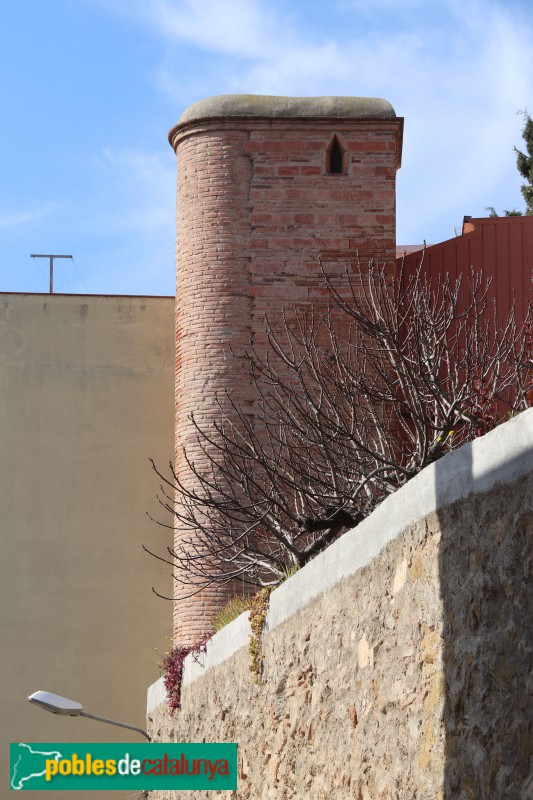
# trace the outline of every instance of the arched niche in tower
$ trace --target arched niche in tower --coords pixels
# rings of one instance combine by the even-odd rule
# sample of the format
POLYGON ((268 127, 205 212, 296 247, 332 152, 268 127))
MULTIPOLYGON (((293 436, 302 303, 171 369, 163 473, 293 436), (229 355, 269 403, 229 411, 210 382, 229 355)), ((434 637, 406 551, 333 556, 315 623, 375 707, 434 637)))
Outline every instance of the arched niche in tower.
POLYGON ((348 154, 347 149, 340 137, 334 133, 326 149, 325 169, 327 174, 346 174, 348 165, 348 154))

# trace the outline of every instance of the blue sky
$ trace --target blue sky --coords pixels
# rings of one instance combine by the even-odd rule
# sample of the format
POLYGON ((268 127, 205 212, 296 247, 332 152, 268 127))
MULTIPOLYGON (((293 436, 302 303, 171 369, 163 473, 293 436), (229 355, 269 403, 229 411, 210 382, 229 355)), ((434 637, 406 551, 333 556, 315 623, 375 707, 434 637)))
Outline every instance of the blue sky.
POLYGON ((12 0, 3 6, 0 22, 0 92, 2 111, 0 162, 0 291, 48 291, 48 264, 31 260, 29 253, 72 253, 75 261, 57 262, 54 287, 57 292, 161 295, 174 293, 175 158, 165 136, 187 105, 210 95, 229 93, 374 96, 387 98, 405 120, 403 164, 398 174, 398 242, 404 244, 449 239, 465 214, 484 216, 486 206, 523 208, 513 146, 522 146, 520 109, 533 109, 533 4, 532 0, 297 0, 12 0))

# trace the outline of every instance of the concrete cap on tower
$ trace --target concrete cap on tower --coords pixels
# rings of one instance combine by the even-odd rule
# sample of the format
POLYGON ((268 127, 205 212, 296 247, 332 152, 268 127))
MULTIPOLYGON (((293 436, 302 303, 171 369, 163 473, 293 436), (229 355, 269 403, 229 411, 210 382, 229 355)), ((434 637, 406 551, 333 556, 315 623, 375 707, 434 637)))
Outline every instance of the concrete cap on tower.
POLYGON ((170 135, 176 128, 188 123, 220 117, 263 118, 386 118, 390 119, 396 117, 394 109, 388 101, 378 98, 338 96, 308 97, 293 97, 244 94, 215 96, 194 103, 185 110, 170 135))

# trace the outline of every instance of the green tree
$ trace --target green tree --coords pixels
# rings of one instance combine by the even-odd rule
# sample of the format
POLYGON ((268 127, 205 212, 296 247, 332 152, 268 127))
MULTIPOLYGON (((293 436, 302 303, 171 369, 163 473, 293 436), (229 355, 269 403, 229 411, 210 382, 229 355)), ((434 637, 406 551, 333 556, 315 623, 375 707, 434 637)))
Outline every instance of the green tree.
POLYGON ((524 125, 522 135, 525 142, 526 154, 515 147, 515 151, 517 155, 517 167, 520 174, 527 182, 520 188, 526 204, 526 215, 533 215, 533 121, 530 115, 524 110, 524 125))
MULTIPOLYGON (((533 120, 526 110, 522 112, 524 119, 524 126, 522 132, 522 136, 526 144, 526 154, 515 147, 517 168, 520 174, 527 182, 520 188, 526 204, 525 215, 533 215, 533 120)), ((522 216, 523 212, 517 210, 513 208, 512 210, 504 210, 504 216, 522 216)), ((485 208, 489 213, 489 217, 498 217, 499 215, 493 205, 485 208)))

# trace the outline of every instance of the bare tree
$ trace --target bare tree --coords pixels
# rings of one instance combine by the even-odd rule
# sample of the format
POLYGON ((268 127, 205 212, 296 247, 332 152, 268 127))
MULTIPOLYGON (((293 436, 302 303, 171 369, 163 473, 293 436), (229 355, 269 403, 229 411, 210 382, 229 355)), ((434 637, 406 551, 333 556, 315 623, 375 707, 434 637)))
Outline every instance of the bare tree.
POLYGON ((164 475, 154 467, 162 482, 160 502, 174 516, 182 536, 164 559, 174 568, 175 580, 193 595, 213 583, 241 582, 248 590, 276 584, 292 566, 305 564, 344 531, 358 524, 381 501, 446 452, 492 428, 504 415, 526 409, 532 397, 532 309, 523 326, 516 325, 512 308, 503 326, 497 324, 496 310, 481 274, 471 271, 465 287, 447 278, 435 287, 420 268, 409 280, 371 264, 367 272, 360 269, 341 289, 324 275, 331 301, 329 311, 321 315, 299 310, 286 317, 282 329, 267 327, 268 349, 261 353, 251 344, 245 356, 235 354, 236 362, 255 386, 257 401, 253 416, 229 396, 218 397, 219 418, 210 428, 198 425, 192 415, 200 454, 194 460, 184 453, 185 473, 164 475))

